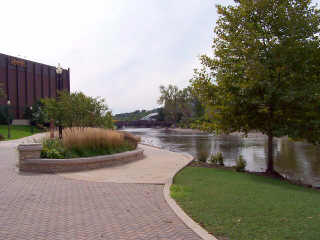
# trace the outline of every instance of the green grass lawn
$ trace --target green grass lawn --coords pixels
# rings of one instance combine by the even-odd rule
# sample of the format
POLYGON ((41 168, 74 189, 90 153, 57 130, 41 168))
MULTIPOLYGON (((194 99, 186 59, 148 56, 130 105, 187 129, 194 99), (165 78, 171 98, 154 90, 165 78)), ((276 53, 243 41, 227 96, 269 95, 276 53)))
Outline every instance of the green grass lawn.
MULTIPOLYGON (((10 128, 11 138, 9 139, 7 139, 8 135, 8 126, 6 125, 0 125, 0 134, 2 134, 5 138, 5 140, 10 140, 17 139, 25 137, 32 135, 31 132, 31 127, 29 126, 12 126, 11 124, 10 128)), ((34 133, 39 133, 40 131, 40 130, 34 127, 34 133)))
POLYGON ((206 168, 187 167, 175 177, 174 184, 171 188, 171 195, 190 217, 200 224, 209 232, 219 239, 228 240, 252 240, 256 239, 263 240, 320 240, 320 192, 315 190, 293 185, 284 181, 250 174, 234 172, 230 170, 206 168))

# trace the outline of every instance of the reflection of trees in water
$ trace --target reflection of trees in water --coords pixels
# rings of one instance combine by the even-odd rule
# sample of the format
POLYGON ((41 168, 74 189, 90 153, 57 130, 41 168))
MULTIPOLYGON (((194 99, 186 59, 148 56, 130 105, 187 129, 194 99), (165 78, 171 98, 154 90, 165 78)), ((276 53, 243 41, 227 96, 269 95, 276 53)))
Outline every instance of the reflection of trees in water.
POLYGON ((320 163, 319 161, 320 151, 319 147, 314 146, 310 144, 302 142, 295 142, 285 138, 279 140, 280 149, 276 153, 276 160, 275 164, 276 168, 279 172, 292 179, 300 180, 307 184, 312 184, 318 180, 320 182, 320 163))
POLYGON ((222 136, 216 137, 213 143, 212 152, 214 154, 218 152, 222 152, 225 162, 225 164, 229 166, 235 164, 235 161, 238 157, 240 153, 243 143, 241 138, 237 136, 231 136, 227 135, 229 136, 222 136))
POLYGON ((261 155, 260 153, 259 155, 259 150, 261 150, 260 148, 256 150, 255 149, 257 148, 253 147, 252 156, 253 154, 252 158, 252 162, 255 166, 256 171, 265 171, 266 167, 265 161, 266 157, 265 154, 261 155), (258 165, 259 167, 259 168, 257 167, 258 165))
POLYGON ((319 148, 316 147, 310 144, 299 142, 296 143, 294 143, 294 148, 295 150, 298 167, 297 171, 296 171, 299 175, 299 176, 301 180, 302 178, 305 183, 313 184, 312 183, 318 180, 318 184, 320 180, 319 175, 320 171, 318 163, 319 161, 319 152, 320 154, 319 148))
MULTIPOLYGON (((181 135, 175 135, 167 134, 165 135, 161 135, 157 136, 160 140, 162 144, 163 145, 161 146, 174 151, 184 151, 189 152, 189 149, 193 149, 193 138, 191 137, 184 137, 181 135)), ((191 152, 192 155, 195 155, 193 154, 195 153, 191 152)))
POLYGON ((252 146, 252 145, 249 147, 244 146, 241 150, 240 154, 242 155, 247 164, 245 169, 251 172, 261 172, 265 171, 266 167, 266 163, 265 159, 266 157, 264 152, 264 148, 260 145, 261 146, 252 146))
POLYGON ((287 139, 281 139, 277 141, 277 143, 280 147, 280 149, 276 147, 274 148, 275 150, 274 154, 275 158, 275 167, 278 171, 285 172, 296 172, 298 168, 297 160, 295 150, 294 142, 291 141, 287 139))
POLYGON ((320 147, 318 146, 311 146, 304 152, 306 152, 306 156, 310 164, 311 174, 316 177, 317 177, 319 185, 320 187, 320 147))
POLYGON ((246 138, 240 135, 224 135, 216 138, 214 144, 214 152, 222 152, 226 161, 226 165, 231 166, 236 165, 236 160, 241 154, 247 163, 246 169, 250 171, 262 171, 266 168, 265 163, 265 155, 264 150, 265 140, 263 135, 255 136, 250 136, 250 135, 246 138))
MULTIPOLYGON (((247 139, 237 135, 211 136, 204 134, 179 134, 170 132, 166 133, 160 130, 145 130, 136 134, 156 139, 153 142, 158 142, 161 147, 176 151, 184 151, 189 153, 196 157, 199 156, 199 152, 205 152, 209 155, 222 151, 226 165, 230 166, 235 164, 235 160, 241 153, 248 163, 247 168, 250 171, 257 171, 265 169, 267 150, 266 138, 262 135, 249 135, 247 139)), ((291 141, 285 138, 275 139, 274 144, 275 168, 279 173, 287 175, 293 179, 303 179, 311 183, 318 182, 320 185, 320 148, 307 143, 295 142, 291 141)))
POLYGON ((212 141, 208 141, 207 139, 200 139, 197 141, 195 141, 196 152, 196 156, 198 159, 205 155, 207 159, 207 161, 211 153, 211 149, 212 141))

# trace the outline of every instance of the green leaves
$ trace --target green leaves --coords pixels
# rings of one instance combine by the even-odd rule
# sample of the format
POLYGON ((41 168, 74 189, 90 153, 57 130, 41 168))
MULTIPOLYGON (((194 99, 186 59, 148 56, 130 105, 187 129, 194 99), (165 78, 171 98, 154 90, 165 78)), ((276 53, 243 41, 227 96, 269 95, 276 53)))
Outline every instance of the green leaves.
POLYGON ((69 93, 65 91, 61 91, 57 99, 51 98, 43 99, 42 102, 44 105, 44 110, 47 114, 49 119, 54 119, 57 125, 61 125, 67 127, 87 127, 91 126, 98 127, 103 127, 112 128, 113 126, 111 113, 109 112, 104 99, 98 97, 96 98, 91 97, 87 96, 81 92, 69 93))
POLYGON ((224 7, 218 4, 217 9, 220 16, 216 24, 215 37, 213 41, 214 57, 204 55, 199 58, 204 68, 195 71, 194 77, 191 81, 194 90, 201 101, 206 107, 206 122, 202 128, 211 131, 228 133, 235 131, 245 131, 256 130, 275 136, 287 135, 306 139, 315 143, 319 142, 320 130, 320 113, 318 106, 320 106, 320 52, 319 35, 320 15, 319 10, 312 6, 310 0, 261 0, 257 1, 247 0, 239 0, 237 5, 224 7))
POLYGON ((168 87, 160 86, 160 93, 161 95, 157 103, 164 105, 164 111, 166 119, 175 123, 176 123, 183 118, 189 118, 195 115, 198 117, 202 114, 202 107, 198 100, 194 95, 191 88, 184 88, 183 90, 179 90, 177 86, 172 85, 168 85, 168 87))

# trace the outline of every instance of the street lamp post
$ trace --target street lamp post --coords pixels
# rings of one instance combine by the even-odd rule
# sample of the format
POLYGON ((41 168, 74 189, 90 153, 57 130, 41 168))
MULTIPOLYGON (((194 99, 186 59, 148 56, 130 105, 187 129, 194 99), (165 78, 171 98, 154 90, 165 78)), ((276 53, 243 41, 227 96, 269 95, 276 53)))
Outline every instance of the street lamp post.
POLYGON ((31 118, 30 122, 31 128, 31 134, 35 133, 34 132, 33 125, 33 113, 32 112, 33 108, 34 107, 30 106, 31 118))
MULTIPOLYGON (((57 81, 58 81, 57 87, 58 86, 57 88, 60 92, 62 89, 61 79, 63 71, 63 70, 60 64, 59 63, 56 69, 56 72, 58 77, 57 81)), ((60 121, 59 123, 59 127, 58 125, 59 131, 59 139, 62 139, 62 127, 60 121)))
POLYGON ((12 138, 11 137, 10 130, 10 122, 9 109, 11 102, 9 99, 7 102, 7 116, 8 130, 8 139, 12 138))
POLYGON ((62 67, 61 67, 60 63, 59 63, 56 69, 57 77, 58 77, 57 80, 57 90, 61 91, 62 89, 61 78, 63 71, 62 67))

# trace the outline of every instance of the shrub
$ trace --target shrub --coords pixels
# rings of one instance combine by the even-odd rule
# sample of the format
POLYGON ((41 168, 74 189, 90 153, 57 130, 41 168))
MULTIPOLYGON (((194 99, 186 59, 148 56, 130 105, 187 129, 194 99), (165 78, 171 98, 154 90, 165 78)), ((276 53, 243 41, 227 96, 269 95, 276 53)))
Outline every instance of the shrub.
POLYGON ((31 124, 40 128, 43 129, 46 127, 49 127, 49 120, 47 115, 43 109, 43 104, 39 101, 32 105, 32 109, 31 111, 30 107, 26 107, 24 113, 24 118, 30 120, 30 122, 31 124))
POLYGON ((12 111, 12 107, 5 105, 0 105, 0 124, 8 124, 8 114, 9 116, 9 120, 11 124, 13 117, 12 111))
POLYGON ((208 153, 205 149, 200 149, 198 152, 197 156, 198 160, 202 162, 206 162, 208 158, 209 154, 208 153))
POLYGON ((239 171, 244 171, 246 166, 246 162, 242 156, 241 154, 238 159, 236 161, 236 165, 235 167, 236 171, 241 172, 239 171))
POLYGON ((224 159, 223 156, 221 152, 217 152, 216 154, 211 156, 210 162, 217 165, 222 165, 223 167, 224 163, 224 159))
POLYGON ((43 148, 43 149, 41 153, 41 158, 57 159, 61 159, 65 158, 65 156, 61 151, 60 153, 57 149, 43 148))
POLYGON ((41 158, 60 159, 65 158, 66 152, 66 151, 62 143, 59 139, 45 139, 43 142, 43 148, 41 154, 41 158))
POLYGON ((4 141, 5 139, 5 138, 1 133, 0 135, 0 141, 4 141))

